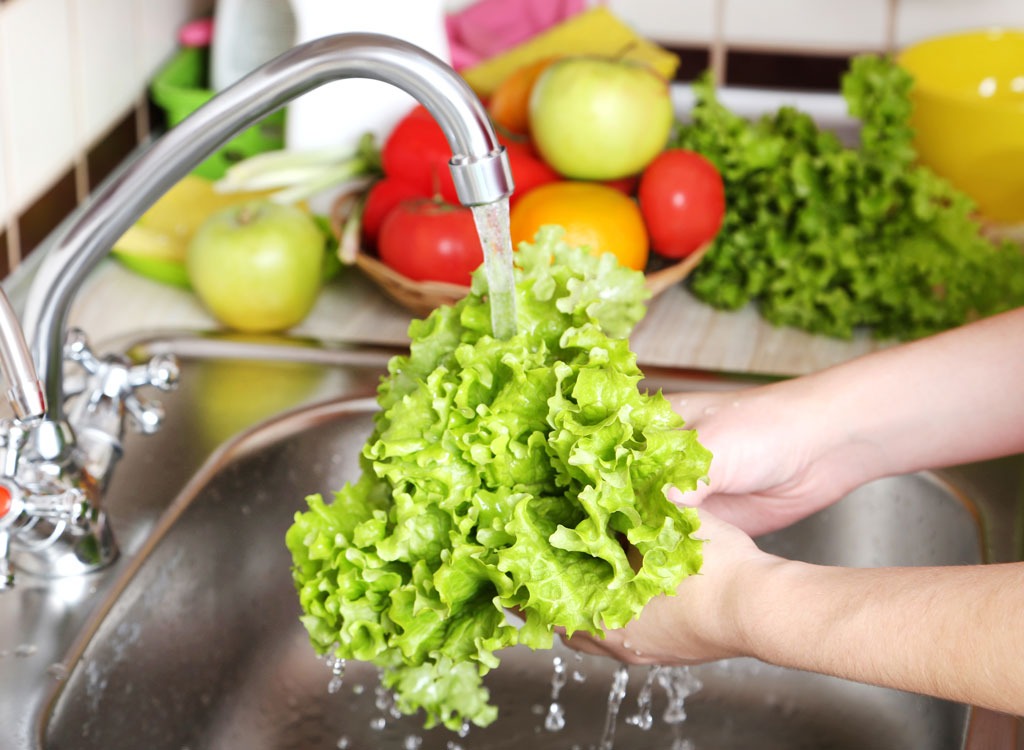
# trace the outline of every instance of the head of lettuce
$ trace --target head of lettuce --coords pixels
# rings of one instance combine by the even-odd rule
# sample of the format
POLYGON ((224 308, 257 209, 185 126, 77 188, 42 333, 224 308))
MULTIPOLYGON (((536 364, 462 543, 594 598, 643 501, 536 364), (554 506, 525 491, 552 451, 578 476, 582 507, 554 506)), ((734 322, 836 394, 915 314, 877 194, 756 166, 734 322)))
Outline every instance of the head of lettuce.
POLYGON ((313 495, 286 535, 305 626, 318 653, 379 664, 402 712, 424 710, 428 727, 440 722, 456 730, 466 721, 485 726, 497 716, 481 677, 498 664, 497 651, 520 643, 536 649, 551 647, 554 627, 598 633, 625 625, 656 595, 674 593, 681 580, 699 569, 702 559, 695 511, 674 506, 664 494, 670 484, 686 492, 706 476, 711 456, 660 394, 640 391, 641 374, 626 338, 645 312, 644 275, 619 266, 613 255, 596 257, 562 243, 560 229, 546 227, 516 252, 517 335, 508 340, 493 339, 483 273, 477 270, 469 296, 410 325, 410 355, 394 358, 379 388, 374 430, 361 452, 361 476, 338 491, 330 504, 313 495), (635 571, 624 548, 627 541, 643 558, 635 571), (522 614, 521 627, 505 619, 510 607, 522 614))

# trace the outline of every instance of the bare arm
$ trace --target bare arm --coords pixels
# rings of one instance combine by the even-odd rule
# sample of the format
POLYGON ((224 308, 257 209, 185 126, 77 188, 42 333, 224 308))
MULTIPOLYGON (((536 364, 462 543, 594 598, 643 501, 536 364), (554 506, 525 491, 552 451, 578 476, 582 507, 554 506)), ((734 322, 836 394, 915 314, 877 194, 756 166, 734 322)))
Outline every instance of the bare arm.
POLYGON ((639 619, 601 640, 578 634, 568 641, 573 647, 635 663, 678 665, 736 656, 751 656, 781 666, 817 672, 1024 715, 1024 563, 984 566, 857 569, 821 566, 786 560, 759 551, 743 533, 702 510, 701 536, 707 539, 703 571, 683 582, 676 596, 652 599, 639 619))
POLYGON ((767 662, 935 696, 1012 713, 1024 713, 1024 563, 998 565, 931 568, 842 569, 781 560, 761 576, 751 576, 739 584, 744 602, 739 626, 744 651, 767 662))
POLYGON ((807 376, 735 393, 674 394, 672 403, 714 454, 709 483, 687 497, 690 505, 705 501, 707 508, 753 535, 783 527, 837 500, 858 485, 878 477, 969 462, 1024 451, 1024 308, 922 340, 885 350, 807 376))
POLYGON ((874 477, 981 460, 1024 450, 1024 308, 888 350, 822 372, 807 379, 808 398, 820 399, 828 419, 846 430, 838 434, 834 449, 860 449, 862 465, 869 467, 874 477))

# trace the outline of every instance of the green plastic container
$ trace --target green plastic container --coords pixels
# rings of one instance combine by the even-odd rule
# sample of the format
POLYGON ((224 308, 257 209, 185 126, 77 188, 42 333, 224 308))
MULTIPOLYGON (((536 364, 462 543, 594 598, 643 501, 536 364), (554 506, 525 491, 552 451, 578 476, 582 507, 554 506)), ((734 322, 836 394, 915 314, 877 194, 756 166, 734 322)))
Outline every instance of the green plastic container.
MULTIPOLYGON (((150 87, 153 100, 166 114, 169 127, 173 127, 214 96, 214 92, 205 87, 208 79, 208 51, 197 48, 182 48, 158 73, 150 87)), ((231 165, 257 153, 284 148, 285 109, 281 109, 240 134, 203 162, 193 172, 210 180, 220 179, 231 165)))

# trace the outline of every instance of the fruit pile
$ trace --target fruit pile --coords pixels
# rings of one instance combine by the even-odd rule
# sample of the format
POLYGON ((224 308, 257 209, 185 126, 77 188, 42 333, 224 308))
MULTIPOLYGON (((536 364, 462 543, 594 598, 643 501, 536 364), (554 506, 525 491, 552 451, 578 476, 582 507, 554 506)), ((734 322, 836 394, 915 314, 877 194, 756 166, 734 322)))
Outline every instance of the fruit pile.
MULTIPOLYGON (((725 208, 723 181, 713 165, 694 151, 667 148, 675 121, 668 82, 648 65, 637 61, 591 56, 544 58, 516 70, 498 86, 487 101, 487 109, 509 160, 516 192, 510 198, 512 245, 532 240, 540 226, 553 223, 565 228, 568 243, 588 247, 594 254, 613 253, 624 266, 640 271, 647 267, 651 252, 668 259, 682 259, 710 241, 720 228, 725 208)), ((441 281, 468 286, 471 272, 482 263, 482 251, 470 210, 459 205, 449 169, 451 150, 440 127, 423 107, 416 107, 394 128, 382 146, 381 164, 384 176, 370 187, 361 213, 361 245, 398 273, 415 281, 441 281)))

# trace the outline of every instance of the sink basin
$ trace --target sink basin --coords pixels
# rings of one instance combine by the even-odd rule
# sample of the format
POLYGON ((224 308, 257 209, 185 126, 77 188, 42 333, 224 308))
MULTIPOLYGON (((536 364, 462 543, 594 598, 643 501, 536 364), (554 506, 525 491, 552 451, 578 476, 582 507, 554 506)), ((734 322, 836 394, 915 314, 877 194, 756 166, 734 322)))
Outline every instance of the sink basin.
MULTIPOLYGON (((316 347, 246 351, 237 359, 224 359, 224 345, 204 347, 179 346, 185 388, 165 399, 170 420, 156 437, 135 439, 114 481, 108 506, 125 553, 106 581, 93 585, 91 614, 77 626, 70 646, 46 669, 45 698, 30 714, 33 748, 137 748, 174 750, 304 748, 538 748, 670 748, 677 750, 724 748, 965 748, 976 711, 966 706, 738 659, 673 672, 671 676, 703 685, 685 700, 686 721, 667 721, 660 673, 582 656, 560 646, 550 651, 509 650, 486 680, 501 715, 493 725, 461 736, 443 729, 424 730, 422 716, 393 716, 372 665, 350 662, 340 680, 314 652, 301 625, 283 537, 308 493, 329 493, 357 475, 357 454, 372 427, 374 387, 388 352, 335 352, 316 347), (549 727, 553 681, 560 674, 564 681, 557 700, 564 713, 564 728, 549 727), (628 676, 628 689, 616 717, 608 700, 615 677, 628 676), (643 686, 653 681, 650 728, 644 728, 643 686)), ((772 552, 819 563, 856 566, 976 564, 986 558, 981 508, 944 477, 925 473, 878 480, 796 526, 757 541, 772 552)), ((722 378, 659 370, 651 384, 674 389, 736 385, 722 378)), ((0 599, 0 633, 5 623, 0 599)))

